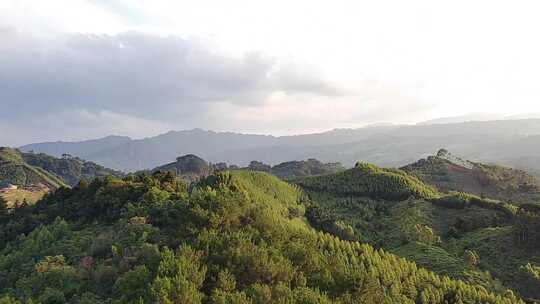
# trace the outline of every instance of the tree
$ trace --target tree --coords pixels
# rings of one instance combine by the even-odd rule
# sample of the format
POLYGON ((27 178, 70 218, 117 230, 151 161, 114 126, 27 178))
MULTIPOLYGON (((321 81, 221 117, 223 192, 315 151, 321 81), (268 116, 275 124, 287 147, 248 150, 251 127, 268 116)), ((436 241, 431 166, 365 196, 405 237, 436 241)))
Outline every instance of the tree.
POLYGON ((6 217, 9 213, 9 207, 8 202, 4 197, 0 195, 0 221, 6 217))
POLYGON ((157 275, 152 284, 152 293, 157 303, 166 304, 201 304, 203 296, 199 290, 203 284, 206 272, 206 267, 201 265, 200 259, 201 257, 201 252, 195 252, 189 245, 184 245, 175 253, 169 249, 165 249, 161 257, 157 275))
POLYGON ((122 301, 126 303, 136 303, 137 300, 142 299, 147 300, 144 302, 150 302, 148 291, 150 280, 150 273, 145 265, 141 265, 143 266, 138 266, 134 269, 128 272, 118 279, 115 284, 114 289, 120 296, 122 301))
POLYGON ((473 250, 465 250, 464 255, 464 260, 466 264, 470 267, 472 267, 476 266, 480 259, 479 255, 473 250))

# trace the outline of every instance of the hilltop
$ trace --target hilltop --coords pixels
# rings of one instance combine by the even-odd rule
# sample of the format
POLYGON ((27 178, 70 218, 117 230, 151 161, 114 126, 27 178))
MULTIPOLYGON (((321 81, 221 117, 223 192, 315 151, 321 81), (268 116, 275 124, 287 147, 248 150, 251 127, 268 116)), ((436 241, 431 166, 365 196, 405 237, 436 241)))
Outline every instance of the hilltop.
POLYGON ((426 198, 433 198, 436 194, 436 190, 413 177, 400 170, 394 169, 383 169, 367 163, 357 163, 354 168, 339 173, 320 176, 297 179, 294 182, 302 187, 313 191, 322 192, 339 195, 354 195, 386 199, 405 199, 409 197, 426 198))
POLYGON ((517 202, 521 202, 534 201, 540 198, 539 183, 535 177, 522 170, 496 165, 490 165, 464 160, 452 154, 445 149, 441 149, 436 155, 427 157, 409 165, 402 167, 401 169, 417 177, 426 183, 434 185, 442 192, 458 191, 505 200, 513 200, 517 202))
POLYGON ((289 180, 302 177, 311 176, 330 174, 336 173, 345 170, 345 167, 340 163, 324 163, 316 159, 311 158, 311 159, 299 161, 292 161, 281 163, 277 165, 272 167, 270 172, 274 175, 282 179, 289 180))
POLYGON ((235 171, 240 170, 266 172, 285 180, 289 180, 301 177, 321 175, 334 173, 346 170, 340 163, 323 163, 318 160, 314 159, 284 162, 274 166, 269 165, 259 161, 251 161, 249 166, 241 168, 236 165, 229 165, 224 162, 212 164, 197 156, 192 154, 177 157, 176 161, 154 168, 148 172, 173 172, 180 178, 190 182, 199 180, 209 175, 213 172, 230 170, 235 171))
POLYGON ((165 172, 171 172, 173 173, 182 179, 189 181, 197 181, 208 176, 212 172, 212 168, 210 166, 206 161, 201 158, 197 156, 192 154, 177 157, 176 161, 165 165, 154 168, 151 172, 156 172, 160 171, 165 172))
MULTIPOLYGON (((251 161, 249 166, 240 169, 252 171, 257 171, 269 173, 278 177, 284 180, 290 180, 303 177, 330 174, 340 172, 345 170, 345 167, 340 163, 324 163, 316 159, 310 158, 309 160, 289 161, 272 166, 259 161, 251 161)), ((239 169, 233 167, 232 170, 239 169)))
POLYGON ((33 206, 24 206, 5 216, 0 217, 0 274, 0 293, 3 302, 31 301, 41 303, 233 303, 243 304, 296 303, 344 304, 365 303, 524 303, 510 291, 493 289, 438 275, 386 251, 355 241, 344 240, 313 228, 304 218, 307 200, 302 190, 266 173, 249 171, 218 172, 190 186, 179 180, 171 172, 131 175, 123 179, 108 178, 78 185, 72 189, 62 188, 33 206))

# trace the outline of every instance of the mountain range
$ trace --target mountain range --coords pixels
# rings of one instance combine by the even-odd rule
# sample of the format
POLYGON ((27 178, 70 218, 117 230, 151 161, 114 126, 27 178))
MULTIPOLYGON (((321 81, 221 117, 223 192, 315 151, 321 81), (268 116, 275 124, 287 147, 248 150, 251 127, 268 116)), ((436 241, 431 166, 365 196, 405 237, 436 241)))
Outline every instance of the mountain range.
POLYGON ((340 162, 346 166, 351 166, 360 159, 383 167, 397 167, 405 165, 427 156, 442 147, 471 160, 505 165, 527 170, 540 177, 540 119, 519 119, 517 120, 485 121, 476 121, 442 124, 373 126, 356 129, 336 129, 321 133, 287 136, 276 136, 207 131, 199 129, 174 131, 148 138, 136 139, 120 136, 110 136, 94 140, 75 142, 49 142, 30 144, 19 147, 23 151, 30 151, 46 153, 58 157, 66 153, 101 164, 107 167, 128 172, 153 168, 162 164, 173 161, 178 155, 195 154, 213 163, 224 162, 245 167, 252 159, 271 164, 275 164, 287 161, 315 158, 325 162, 340 162))

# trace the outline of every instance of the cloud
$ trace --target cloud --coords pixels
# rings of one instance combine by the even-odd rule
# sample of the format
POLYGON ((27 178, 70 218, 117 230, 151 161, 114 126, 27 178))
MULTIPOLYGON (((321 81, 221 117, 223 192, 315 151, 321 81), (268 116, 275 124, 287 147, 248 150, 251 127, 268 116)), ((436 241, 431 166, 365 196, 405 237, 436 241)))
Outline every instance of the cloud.
POLYGON ((0 145, 18 145, 36 141, 66 139, 74 140, 115 134, 135 137, 148 136, 172 129, 185 129, 197 127, 218 130, 283 133, 325 129, 341 126, 357 126, 387 118, 396 113, 387 108, 403 110, 413 105, 415 101, 380 85, 374 86, 368 82, 358 86, 356 91, 339 87, 327 80, 313 67, 294 62, 286 62, 259 52, 246 53, 240 56, 229 56, 198 40, 136 32, 125 32, 118 34, 83 34, 79 33, 33 34, 9 28, 0 28, 0 90, 0 129, 0 145))
POLYGON ((310 93, 316 95, 339 95, 341 91, 316 75, 305 76, 293 66, 282 67, 277 60, 258 53, 250 53, 238 58, 225 56, 195 41, 172 36, 165 37, 131 32, 115 35, 65 34, 43 42, 37 37, 27 36, 23 33, 5 29, 0 32, 2 42, 0 65, 0 101, 17 112, 36 113, 83 109, 102 110, 123 113, 139 117, 167 119, 192 113, 200 109, 203 103, 222 102, 253 105, 263 103, 272 92, 279 91, 290 93, 310 93))

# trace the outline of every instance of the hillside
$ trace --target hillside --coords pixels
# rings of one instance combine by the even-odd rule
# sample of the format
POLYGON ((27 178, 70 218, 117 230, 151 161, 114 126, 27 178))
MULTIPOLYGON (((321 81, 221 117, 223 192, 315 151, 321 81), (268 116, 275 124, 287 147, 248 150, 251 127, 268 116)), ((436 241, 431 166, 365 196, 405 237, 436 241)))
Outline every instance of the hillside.
POLYGON ((109 178, 59 191, 32 206, 23 207, 8 215, 0 217, 2 237, 0 244, 0 293, 3 302, 32 301, 36 303, 288 303, 341 303, 523 303, 509 291, 490 289, 437 275, 392 254, 355 241, 346 241, 314 229, 303 218, 306 199, 301 190, 265 173, 238 171, 233 173, 225 172, 212 175, 189 188, 171 173, 157 173, 153 175, 131 175, 123 180, 109 178))
POLYGON ((15 149, 4 147, 0 149, 0 170, 5 170, 6 172, 0 179, 0 183, 6 184, 9 183, 22 186, 30 186, 42 183, 53 189, 66 185, 75 186, 81 179, 91 180, 95 178, 103 178, 108 175, 120 177, 124 174, 122 172, 109 169, 92 162, 86 161, 70 155, 65 155, 61 158, 57 158, 43 153, 25 153, 15 149), (24 167, 26 170, 26 174, 22 173, 24 167))
POLYGON ((12 185, 16 186, 16 189, 4 189, 0 195, 12 205, 17 202, 21 203, 25 201, 29 203, 34 203, 50 191, 65 186, 73 186, 77 184, 82 180, 91 180, 95 178, 103 178, 109 175, 121 177, 124 173, 105 168, 92 162, 88 162, 75 157, 71 157, 66 155, 62 158, 57 158, 41 153, 37 154, 20 152, 19 150, 5 147, 0 147, 0 189, 12 185))
POLYGON ((47 171, 39 167, 28 164, 24 159, 22 155, 18 150, 5 147, 0 147, 0 187, 2 188, 10 184, 23 187, 42 184, 51 189, 56 189, 65 185, 64 181, 53 173, 47 171))
POLYGON ((120 177, 124 175, 122 172, 106 168, 93 162, 83 160, 79 158, 68 155, 64 155, 62 158, 58 158, 42 153, 21 153, 22 158, 26 163, 35 167, 38 167, 48 172, 51 172, 62 178, 68 185, 73 186, 79 183, 80 180, 84 179, 89 181, 95 178, 103 178, 109 175, 120 177))
POLYGON ((44 152, 58 157, 66 153, 96 162, 107 167, 129 172, 153 168, 175 159, 178 155, 195 154, 213 163, 224 162, 245 167, 254 159, 272 165, 292 160, 315 158, 323 162, 339 162, 348 167, 353 166, 358 159, 384 167, 400 167, 431 154, 442 146, 470 160, 513 166, 536 172, 540 172, 540 164, 537 160, 540 149, 540 119, 515 120, 453 123, 443 124, 418 125, 372 126, 356 129, 337 129, 321 133, 290 136, 272 136, 206 131, 198 129, 182 131, 173 131, 153 137, 141 139, 132 139, 122 138, 111 143, 110 139, 94 140, 90 146, 88 141, 68 143, 63 142, 57 143, 33 144, 20 147, 24 151, 44 152))
POLYGON ((538 239, 535 235, 539 224, 537 216, 533 213, 536 207, 520 207, 499 201, 463 193, 442 194, 404 171, 392 169, 383 169, 367 164, 360 164, 355 168, 336 174, 298 179, 293 181, 307 192, 311 203, 306 211, 306 216, 312 225, 343 239, 363 241, 408 259, 439 274, 481 285, 491 290, 503 290, 510 288, 525 297, 540 299, 540 292, 531 287, 540 282, 522 278, 533 277, 524 270, 527 264, 540 265, 540 256, 537 251, 538 239))
POLYGON ((463 160, 453 155, 446 150, 442 149, 435 155, 406 166, 401 169, 417 177, 426 183, 434 185, 442 192, 459 191, 505 200, 509 200, 520 202, 536 201, 540 200, 539 184, 536 178, 521 170, 495 165, 489 165, 463 160))

